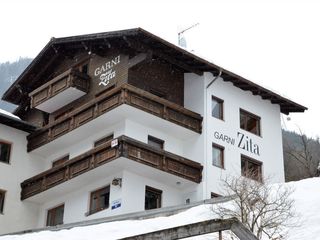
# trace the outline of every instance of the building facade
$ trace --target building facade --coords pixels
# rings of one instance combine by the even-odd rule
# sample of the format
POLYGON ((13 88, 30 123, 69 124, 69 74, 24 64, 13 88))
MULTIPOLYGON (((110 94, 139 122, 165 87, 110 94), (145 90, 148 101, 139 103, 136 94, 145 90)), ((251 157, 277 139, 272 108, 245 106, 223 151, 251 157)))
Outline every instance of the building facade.
POLYGON ((6 117, 1 121, 0 204, 2 212, 0 216, 0 233, 50 226, 193 202, 223 194, 219 183, 228 175, 243 175, 262 182, 265 176, 271 176, 274 182, 284 182, 282 143, 280 113, 303 112, 306 108, 190 53, 142 29, 131 29, 121 31, 52 39, 3 96, 4 100, 19 105, 14 113, 21 119, 6 117))

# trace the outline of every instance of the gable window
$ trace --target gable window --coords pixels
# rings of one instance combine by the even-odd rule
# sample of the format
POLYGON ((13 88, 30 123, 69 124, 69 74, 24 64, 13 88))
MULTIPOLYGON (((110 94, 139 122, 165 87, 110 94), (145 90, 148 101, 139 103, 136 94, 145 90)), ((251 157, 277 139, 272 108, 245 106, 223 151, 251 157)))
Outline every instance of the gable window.
POLYGON ((162 191, 148 186, 146 186, 145 193, 145 210, 155 209, 157 208, 161 208, 161 205, 162 191))
POLYGON ((260 130, 260 117, 257 116, 244 110, 240 109, 240 128, 244 130, 248 131, 259 136, 261 135, 260 130))
POLYGON ((0 140, 0 162, 7 163, 11 162, 10 161, 11 145, 10 143, 3 141, 0 140))
POLYGON ((69 154, 56 160, 52 162, 52 167, 55 167, 60 165, 64 163, 69 160, 69 154))
POLYGON ((243 155, 241 155, 241 175, 252 179, 258 181, 262 182, 262 163, 256 160, 255 160, 243 155))
POLYGON ((61 205, 52 209, 48 210, 47 217, 47 226, 54 226, 58 225, 63 224, 64 209, 64 205, 65 204, 61 205))
POLYGON ((212 95, 211 112, 212 116, 218 119, 224 120, 223 119, 223 102, 224 102, 223 100, 213 96, 212 95))
POLYGON ((90 193, 90 204, 89 215, 103 210, 108 208, 109 207, 110 191, 110 185, 107 186, 90 193))
POLYGON ((2 190, 0 190, 0 214, 3 214, 4 210, 4 206, 5 196, 6 191, 2 190))
POLYGON ((109 135, 104 137, 94 142, 94 147, 97 147, 113 139, 114 137, 114 135, 112 134, 109 135))
POLYGON ((213 143, 212 146, 212 162, 213 166, 219 167, 220 168, 224 168, 224 147, 218 145, 213 143))
POLYGON ((148 144, 154 147, 159 149, 163 149, 164 147, 164 141, 162 140, 149 135, 148 136, 148 144))

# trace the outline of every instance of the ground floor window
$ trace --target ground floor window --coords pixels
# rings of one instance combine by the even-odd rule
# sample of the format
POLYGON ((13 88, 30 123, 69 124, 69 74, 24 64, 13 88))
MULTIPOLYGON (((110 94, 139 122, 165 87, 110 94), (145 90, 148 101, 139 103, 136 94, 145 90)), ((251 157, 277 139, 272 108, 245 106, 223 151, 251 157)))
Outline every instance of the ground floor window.
POLYGON ((6 192, 4 190, 0 190, 0 214, 3 214, 4 208, 5 194, 6 192))
POLYGON ((155 209, 157 208, 161 208, 161 205, 162 191, 148 186, 146 186, 145 195, 145 210, 155 209))
POLYGON ((108 208, 109 207, 110 191, 110 185, 107 186, 90 193, 90 206, 89 215, 97 212, 108 208))
POLYGON ((241 157, 241 175, 252 179, 258 181, 262 182, 262 163, 256 160, 243 155, 241 157))
POLYGON ((64 209, 64 205, 65 204, 61 205, 52 209, 48 210, 47 217, 47 226, 54 226, 58 225, 63 224, 64 209))
POLYGON ((222 196, 216 193, 212 192, 211 193, 211 198, 215 198, 220 197, 222 196))

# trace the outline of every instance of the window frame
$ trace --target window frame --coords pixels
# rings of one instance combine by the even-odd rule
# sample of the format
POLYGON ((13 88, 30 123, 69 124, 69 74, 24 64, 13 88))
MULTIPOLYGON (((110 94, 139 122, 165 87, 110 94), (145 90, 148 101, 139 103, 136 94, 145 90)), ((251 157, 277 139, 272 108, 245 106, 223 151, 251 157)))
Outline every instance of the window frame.
POLYGON ((211 98, 211 116, 215 118, 216 119, 218 119, 224 121, 224 100, 215 96, 212 95, 211 98), (217 102, 220 106, 219 117, 214 116, 212 111, 213 109, 213 101, 217 102))
POLYGON ((154 188, 146 185, 145 188, 145 202, 144 206, 145 210, 149 210, 161 208, 162 206, 162 195, 163 191, 159 189, 154 188), (148 191, 152 193, 156 194, 160 196, 159 200, 156 205, 158 206, 155 208, 146 208, 146 201, 147 191, 148 191))
POLYGON ((64 214, 65 204, 63 204, 65 203, 61 204, 55 207, 48 209, 47 211, 46 226, 48 227, 53 226, 62 225, 63 223, 64 214), (53 225, 49 225, 49 219, 50 213, 54 211, 54 217, 56 217, 56 211, 60 208, 63 207, 63 214, 62 223, 60 223, 53 225))
POLYGON ((157 149, 159 149, 163 150, 164 148, 165 141, 163 140, 150 135, 148 135, 148 145, 149 145, 157 149), (151 144, 150 145, 150 141, 152 142, 160 145, 160 147, 157 147, 151 144))
POLYGON ((241 163, 240 161, 241 169, 241 176, 260 182, 263 182, 263 163, 257 160, 242 154, 241 155, 241 159, 240 157, 241 163), (254 164, 254 165, 258 166, 258 174, 256 178, 252 176, 254 175, 252 174, 249 175, 245 173, 247 173, 249 169, 248 168, 248 163, 254 164), (242 161, 245 161, 245 171, 243 171, 242 165, 242 161))
MULTIPOLYGON (((1 160, 0 158, 0 163, 8 164, 9 165, 11 164, 11 160, 12 150, 13 144, 11 142, 1 139, 0 140, 0 145, 3 144, 5 144, 9 146, 9 152, 8 161, 1 161, 1 160)), ((1 151, 0 154, 1 156, 1 151)))
POLYGON ((0 190, 0 196, 4 196, 2 197, 2 201, 0 201, 0 214, 4 215, 4 209, 6 197, 6 192, 8 191, 1 189, 0 190))
POLYGON ((240 107, 239 115, 239 119, 240 129, 241 129, 261 137, 261 117, 248 111, 241 108, 240 107), (257 124, 258 124, 257 128, 257 132, 255 132, 248 130, 248 117, 249 117, 256 120, 257 124), (246 118, 245 121, 245 125, 243 129, 241 126, 241 115, 244 114, 246 118))
POLYGON ((216 143, 212 143, 212 159, 211 157, 212 162, 212 166, 217 167, 223 169, 225 169, 225 162, 224 153, 225 147, 217 144, 216 143), (222 164, 222 166, 215 165, 213 161, 213 148, 218 149, 219 149, 221 153, 220 155, 221 159, 220 160, 222 164))
POLYGON ((110 192, 111 188, 110 184, 99 188, 95 190, 90 192, 89 197, 89 210, 87 214, 86 215, 88 216, 107 209, 110 207, 110 192), (99 196, 99 200, 96 201, 101 202, 99 201, 101 197, 100 193, 104 191, 106 189, 108 189, 109 196, 108 197, 108 203, 107 205, 102 207, 101 206, 97 206, 94 210, 92 207, 93 203, 93 198, 94 194, 99 194, 96 196, 99 196))

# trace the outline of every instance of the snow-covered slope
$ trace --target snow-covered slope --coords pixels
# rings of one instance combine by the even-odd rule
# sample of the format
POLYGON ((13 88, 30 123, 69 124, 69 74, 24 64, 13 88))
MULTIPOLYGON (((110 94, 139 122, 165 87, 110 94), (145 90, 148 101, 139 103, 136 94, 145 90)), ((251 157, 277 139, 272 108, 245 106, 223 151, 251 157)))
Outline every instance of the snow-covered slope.
MULTIPOLYGON (((200 205, 178 214, 167 217, 161 217, 144 220, 133 220, 112 222, 82 227, 76 227, 69 230, 51 231, 43 231, 21 235, 1 236, 0 240, 59 240, 63 239, 74 240, 87 240, 89 239, 102 240, 109 239, 107 240, 117 239, 130 236, 186 224, 207 220, 215 217, 211 210, 211 205, 200 205)), ((289 230, 289 240, 305 240, 309 239, 314 240, 320 240, 320 178, 313 178, 295 182, 287 183, 285 184, 296 189, 293 196, 297 213, 301 215, 300 225, 289 230)), ((203 237, 191 238, 194 239, 217 239, 213 236, 201 236, 203 237)))

